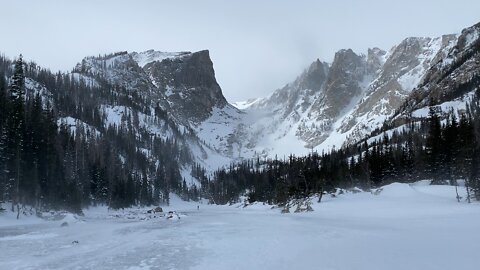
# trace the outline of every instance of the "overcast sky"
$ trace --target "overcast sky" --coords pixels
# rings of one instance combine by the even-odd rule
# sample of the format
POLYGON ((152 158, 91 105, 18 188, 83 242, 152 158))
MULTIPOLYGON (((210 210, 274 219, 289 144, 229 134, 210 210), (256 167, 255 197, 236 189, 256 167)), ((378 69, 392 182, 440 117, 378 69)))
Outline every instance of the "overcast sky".
POLYGON ((388 49, 408 36, 434 36, 457 32, 480 21, 480 1, 476 0, 380 0, 284 1, 278 0, 260 1, 194 0, 190 1, 172 0, 168 1, 72 0, 0 0, 1 8, 0 24, 2 32, 0 36, 0 51, 10 57, 23 53, 25 57, 54 70, 69 70, 85 56, 121 51, 141 51, 152 49, 163 51, 196 51, 209 48, 218 80, 227 99, 232 102, 265 95, 291 81, 316 59, 332 61, 335 51, 344 48, 351 48, 358 53, 365 53, 370 46, 388 49))

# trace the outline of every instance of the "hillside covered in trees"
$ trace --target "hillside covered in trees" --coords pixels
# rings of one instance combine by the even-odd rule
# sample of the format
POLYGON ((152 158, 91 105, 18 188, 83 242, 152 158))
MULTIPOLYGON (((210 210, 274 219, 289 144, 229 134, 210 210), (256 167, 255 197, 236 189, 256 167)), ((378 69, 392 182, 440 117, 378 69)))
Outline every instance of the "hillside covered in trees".
MULTIPOLYGON (((198 199, 200 191, 194 186, 188 187, 180 174, 180 164, 192 160, 181 141, 153 136, 139 127, 138 112, 146 109, 134 105, 136 100, 142 98, 133 96, 124 89, 114 89, 107 83, 100 85, 93 85, 82 79, 75 78, 72 74, 52 73, 48 70, 40 68, 34 63, 25 63, 20 56, 14 63, 2 56, 0 62, 0 206, 2 202, 12 202, 12 210, 20 212, 25 208, 41 210, 64 209, 79 213, 83 207, 98 204, 106 204, 114 208, 136 205, 169 204, 169 192, 176 192, 186 199, 198 199), (103 125, 107 113, 93 99, 109 100, 111 104, 128 105, 136 110, 126 115, 128 126, 103 125), (73 116, 84 121, 74 120, 73 124, 65 120, 64 116, 73 116), (145 145, 151 150, 147 152, 137 147, 145 145), (26 87, 26 84, 39 84, 43 87, 26 87), (27 89, 41 89, 35 92, 27 89)), ((165 114, 159 111, 151 121, 160 121, 165 119, 165 114)))

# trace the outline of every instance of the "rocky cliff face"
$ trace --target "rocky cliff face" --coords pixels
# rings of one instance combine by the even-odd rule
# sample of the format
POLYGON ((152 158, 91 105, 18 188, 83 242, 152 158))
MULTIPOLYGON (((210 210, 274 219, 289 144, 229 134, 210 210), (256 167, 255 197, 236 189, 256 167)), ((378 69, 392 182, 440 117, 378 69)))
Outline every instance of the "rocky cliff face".
POLYGON ((323 90, 323 95, 317 98, 302 125, 295 134, 307 143, 305 147, 312 148, 320 144, 326 140, 334 128, 335 120, 351 107, 356 98, 360 96, 364 88, 364 81, 367 75, 366 57, 355 54, 351 49, 337 52, 327 77, 327 81, 323 90))
POLYGON ((362 88, 361 84, 366 74, 366 64, 365 57, 357 55, 350 49, 348 50, 342 50, 336 53, 335 57, 330 70, 325 90, 325 95, 322 101, 317 101, 313 109, 323 112, 319 115, 321 116, 332 118, 337 117, 342 110, 346 108, 354 97, 362 93, 362 88))
POLYGON ((153 61, 147 64, 143 67, 144 71, 148 74, 151 79, 152 83, 162 91, 170 105, 172 112, 180 117, 185 121, 191 120, 197 122, 204 120, 209 116, 214 107, 223 108, 227 103, 216 80, 212 62, 207 51, 201 51, 189 54, 183 54, 177 57, 167 58, 160 61, 153 61))

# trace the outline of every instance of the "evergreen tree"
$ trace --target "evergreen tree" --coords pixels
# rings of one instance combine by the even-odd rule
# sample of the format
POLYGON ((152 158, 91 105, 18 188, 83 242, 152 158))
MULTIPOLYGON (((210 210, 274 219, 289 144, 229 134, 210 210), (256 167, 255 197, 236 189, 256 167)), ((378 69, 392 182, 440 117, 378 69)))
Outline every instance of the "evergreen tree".
POLYGON ((426 142, 426 151, 427 171, 427 175, 432 178, 432 183, 442 183, 442 175, 440 169, 442 158, 442 149, 443 141, 442 143, 441 124, 440 119, 437 112, 437 107, 431 106, 429 112, 429 131, 427 135, 426 142))
POLYGON ((14 211, 14 206, 16 206, 18 211, 21 198, 20 189, 22 178, 22 166, 23 159, 22 155, 23 151, 25 130, 25 110, 24 106, 25 100, 25 88, 24 65, 21 54, 15 63, 13 77, 12 75, 9 92, 10 106, 9 116, 7 122, 7 157, 10 168, 8 172, 10 192, 9 193, 12 200, 12 211, 14 211))
POLYGON ((5 195, 8 181, 7 180, 7 154, 6 150, 7 144, 6 121, 8 114, 8 102, 6 89, 6 85, 5 74, 0 69, 0 209, 1 207, 1 203, 5 201, 6 199, 5 195))

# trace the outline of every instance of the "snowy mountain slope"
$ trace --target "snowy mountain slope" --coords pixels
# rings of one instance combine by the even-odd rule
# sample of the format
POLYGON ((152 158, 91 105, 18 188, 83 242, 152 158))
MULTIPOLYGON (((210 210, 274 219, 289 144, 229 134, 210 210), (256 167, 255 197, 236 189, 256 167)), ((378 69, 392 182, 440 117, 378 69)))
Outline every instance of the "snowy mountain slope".
POLYGON ((426 72, 430 67, 432 62, 436 57, 440 57, 453 46, 454 35, 450 35, 432 39, 430 38, 410 38, 406 39, 384 56, 385 60, 384 64, 378 69, 378 76, 371 81, 365 94, 360 101, 355 107, 351 114, 345 116, 340 127, 339 131, 344 134, 348 134, 346 142, 349 143, 357 141, 361 139, 377 128, 381 127, 385 121, 391 117, 394 113, 405 101, 412 91, 422 80, 426 72))
MULTIPOLYGON (((108 129, 122 130, 135 138, 135 150, 142 152, 151 163, 158 166, 158 162, 150 159, 153 136, 177 144, 185 157, 180 169, 180 176, 187 180, 187 185, 200 184, 189 175, 194 164, 199 164, 208 171, 212 171, 231 162, 231 158, 218 149, 216 144, 208 145, 208 137, 213 135, 200 133, 201 126, 215 126, 225 117, 229 119, 241 114, 239 110, 227 103, 215 78, 213 66, 207 51, 191 53, 187 52, 172 53, 151 51, 136 53, 121 52, 103 56, 84 58, 69 75, 70 79, 91 88, 93 93, 87 98, 89 105, 97 109, 93 114, 101 122, 84 119, 82 112, 73 110, 59 111, 60 118, 57 123, 65 126, 75 133, 80 127, 83 131, 101 136, 105 135, 108 129), (197 132, 205 136, 199 138, 197 132)), ((27 92, 32 94, 39 93, 43 99, 51 99, 51 92, 43 85, 27 77, 26 84, 27 92)), ((120 154, 120 158, 124 163, 127 156, 120 154)), ((62 95, 61 89, 54 89, 58 95, 62 95)))
MULTIPOLYGON (((134 105, 148 109, 138 114, 140 126, 149 132, 167 138, 185 137, 188 141, 188 146, 195 161, 211 171, 219 167, 230 163, 238 149, 231 137, 243 113, 226 101, 220 87, 216 81, 212 63, 208 51, 171 53, 150 50, 142 53, 131 53, 123 52, 104 57, 90 57, 85 59, 76 67, 75 71, 85 76, 96 77, 100 80, 105 80, 110 84, 117 85, 139 96, 135 101, 134 105), (164 121, 152 122, 155 117, 163 117, 164 121), (180 131, 175 134, 172 130, 180 131)), ((125 106, 115 107, 103 104, 102 108, 106 116, 106 124, 121 125, 122 114, 131 115, 131 109, 125 106)))
MULTIPOLYGON (((242 155, 248 156, 261 154, 267 156, 295 154, 305 154, 312 150, 322 151, 359 141, 391 119, 395 114, 405 109, 405 103, 415 95, 421 85, 433 85, 430 89, 422 90, 424 94, 434 92, 437 86, 433 79, 439 77, 435 70, 454 70, 453 75, 458 83, 460 76, 465 82, 476 76, 475 65, 460 65, 464 69, 457 71, 451 66, 458 65, 459 60, 470 56, 477 60, 478 53, 472 52, 477 46, 478 35, 477 26, 468 28, 458 35, 446 35, 435 38, 407 38, 387 52, 377 48, 369 49, 366 55, 358 55, 350 50, 342 50, 337 53, 332 64, 322 64, 322 72, 310 72, 321 64, 318 60, 294 82, 276 91, 267 97, 243 104, 242 109, 247 116, 243 118, 242 124, 248 127, 247 140, 242 155), (309 81, 300 85, 299 81, 309 81)), ((461 96, 455 95, 442 101, 448 101, 461 96)), ((425 102, 415 107, 418 111, 425 102)), ((475 61, 469 58, 466 63, 475 61)))
POLYGON ((26 96, 34 97, 34 96, 38 95, 40 96, 42 100, 42 104, 48 104, 46 103, 52 104, 52 93, 43 85, 30 78, 26 78, 25 81, 26 96))
POLYGON ((400 114, 407 114, 415 110, 429 105, 442 103, 465 95, 475 89, 480 83, 480 23, 462 31, 453 42, 442 55, 434 59, 430 69, 426 73, 423 81, 408 99, 400 114))

